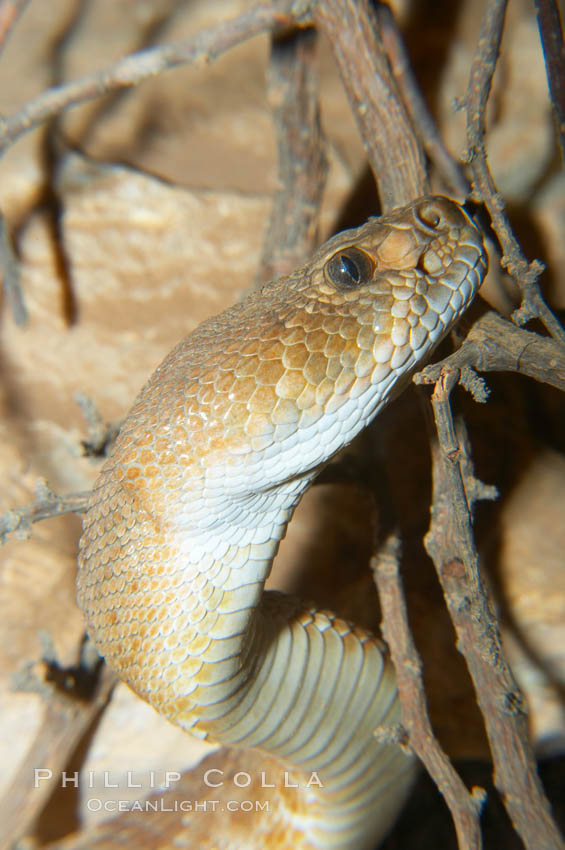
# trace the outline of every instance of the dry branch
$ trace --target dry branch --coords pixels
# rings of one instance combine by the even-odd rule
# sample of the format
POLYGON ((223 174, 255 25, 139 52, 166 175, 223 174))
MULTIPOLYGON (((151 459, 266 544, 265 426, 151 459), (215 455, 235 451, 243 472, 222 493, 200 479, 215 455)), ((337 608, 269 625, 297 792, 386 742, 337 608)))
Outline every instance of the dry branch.
POLYGON ((76 493, 63 496, 55 495, 43 484, 40 489, 44 491, 30 504, 17 509, 10 510, 0 516, 0 543, 4 541, 7 535, 15 533, 21 536, 28 536, 32 524, 47 519, 69 513, 83 513, 86 509, 89 492, 76 493))
POLYGON ((390 8, 386 3, 378 2, 376 8, 382 41, 393 74, 413 125, 418 135, 421 144, 449 190, 461 202, 467 198, 470 188, 459 163, 451 156, 442 139, 434 118, 428 107, 411 67, 409 56, 403 39, 390 8))
POLYGON ((495 231, 503 250, 502 264, 514 279, 522 294, 522 304, 513 317, 517 323, 523 324, 533 318, 539 318, 554 338, 565 344, 565 332, 543 299, 538 281, 544 267, 539 261, 527 262, 507 218, 503 199, 498 192, 488 165, 484 139, 486 128, 486 109, 503 33, 507 0, 490 0, 482 22, 478 47, 472 65, 466 97, 468 158, 474 179, 474 189, 487 208, 495 231))
POLYGON ((494 764, 494 779, 513 824, 528 850, 563 850, 564 845, 551 816, 550 809, 538 776, 529 736, 526 707, 504 655, 497 618, 488 588, 482 579, 472 531, 472 505, 479 491, 465 441, 456 434, 449 402, 450 394, 458 379, 458 372, 443 370, 434 390, 432 401, 437 438, 433 445, 433 489, 432 522, 425 541, 427 550, 434 562, 458 640, 457 646, 465 658, 483 717, 494 764))
POLYGON ((424 155, 390 69, 386 55, 378 35, 376 19, 367 0, 321 0, 314 5, 315 22, 329 39, 354 114, 376 179, 383 211, 388 211, 426 193, 428 186, 424 155))
POLYGON ((210 63, 227 50, 256 35, 299 21, 305 13, 305 4, 296 0, 275 0, 275 2, 259 4, 238 17, 225 23, 203 30, 195 36, 177 44, 164 45, 137 52, 117 61, 105 69, 88 74, 72 82, 50 88, 29 102, 19 111, 10 117, 0 121, 0 155, 24 134, 73 106, 93 100, 118 89, 137 85, 147 79, 181 65, 196 64, 202 65, 210 63))
POLYGON ((306 29, 273 35, 267 81, 269 99, 272 105, 278 148, 278 186, 274 196, 272 213, 264 244, 261 265, 257 277, 259 284, 288 274, 304 262, 316 247, 320 209, 328 168, 320 122, 317 77, 315 67, 316 33, 314 29, 306 29))
MULTIPOLYGON (((444 367, 454 370, 469 368, 482 372, 501 371, 517 372, 561 390, 565 392, 565 350, 558 342, 518 327, 494 312, 490 311, 475 322, 462 346, 442 361, 426 367, 414 377, 415 383, 436 383, 444 367)), ((475 398, 484 402, 487 397, 475 398)))
POLYGON ((383 635, 388 644, 397 675, 397 681, 402 713, 402 724, 408 735, 409 746, 420 759, 442 794, 451 812, 457 836, 459 850, 479 850, 482 846, 480 823, 480 811, 486 795, 483 789, 477 788, 470 794, 434 735, 428 713, 426 696, 422 675, 422 663, 410 631, 399 565, 399 539, 392 535, 371 559, 371 566, 378 590, 383 619, 382 626, 383 635))

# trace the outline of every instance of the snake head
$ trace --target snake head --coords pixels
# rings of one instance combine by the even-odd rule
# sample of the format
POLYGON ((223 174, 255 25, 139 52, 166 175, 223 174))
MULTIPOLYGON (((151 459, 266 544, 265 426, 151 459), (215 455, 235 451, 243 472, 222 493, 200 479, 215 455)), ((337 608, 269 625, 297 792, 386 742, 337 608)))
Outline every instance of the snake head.
MULTIPOLYGON (((354 399, 360 399, 357 415, 361 419, 358 430, 402 388, 411 374, 429 355, 468 306, 481 283, 487 268, 487 260, 481 233, 462 206, 444 197, 425 197, 388 215, 371 219, 362 227, 340 233, 324 245, 310 263, 308 273, 296 276, 290 285, 295 289, 295 306, 285 316, 281 337, 291 348, 290 362, 300 364, 309 386, 315 389, 317 406, 323 404, 326 415, 341 408, 343 417, 354 399)), ((315 406, 311 405, 311 417, 316 418, 315 406)))
MULTIPOLYGON (((320 299, 341 308, 348 304, 371 304, 376 313, 388 314, 388 321, 381 316, 372 324, 375 331, 389 334, 396 349, 395 365, 411 350, 416 356, 424 344, 428 348, 438 342, 472 300, 486 272, 487 262, 481 233, 462 206, 444 197, 425 197, 382 218, 372 219, 362 227, 344 232, 328 242, 318 256, 317 276, 311 275, 310 282, 320 299)), ((364 316, 353 307, 351 314, 364 316)))
MULTIPOLYGON (((308 479, 316 469, 353 438, 406 383, 467 307, 483 278, 487 264, 481 233, 461 205, 442 197, 426 197, 353 230, 344 231, 326 242, 299 271, 271 283, 199 327, 172 351, 146 385, 124 425, 115 450, 122 462, 116 469, 135 498, 155 514, 163 475, 176 479, 179 487, 198 488, 205 479, 222 500, 228 488, 243 495, 301 477, 308 479), (155 433, 167 448, 157 453, 155 433)), ((199 523, 193 510, 190 521, 199 523)))

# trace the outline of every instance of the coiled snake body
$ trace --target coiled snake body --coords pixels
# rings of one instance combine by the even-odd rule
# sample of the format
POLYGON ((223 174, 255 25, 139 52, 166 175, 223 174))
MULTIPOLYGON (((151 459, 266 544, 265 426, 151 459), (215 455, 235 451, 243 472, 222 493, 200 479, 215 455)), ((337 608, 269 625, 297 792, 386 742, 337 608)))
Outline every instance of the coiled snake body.
POLYGON ((111 667, 159 712, 193 734, 233 746, 260 748, 307 775, 315 771, 323 787, 310 786, 308 816, 301 825, 307 847, 372 848, 390 825, 411 781, 412 759, 373 732, 400 722, 394 673, 381 642, 364 631, 294 599, 262 589, 296 503, 321 466, 356 435, 402 387, 471 300, 485 273, 486 261, 481 236, 461 206, 444 198, 429 197, 330 239, 301 270, 269 285, 197 328, 168 355, 141 392, 125 422, 91 496, 80 546, 78 598, 93 639, 111 667))

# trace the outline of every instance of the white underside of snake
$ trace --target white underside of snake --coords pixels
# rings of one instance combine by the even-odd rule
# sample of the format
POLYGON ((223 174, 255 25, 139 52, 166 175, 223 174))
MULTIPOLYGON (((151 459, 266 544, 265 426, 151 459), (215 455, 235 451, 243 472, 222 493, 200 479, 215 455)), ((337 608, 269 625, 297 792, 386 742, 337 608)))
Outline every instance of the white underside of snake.
POLYGON ((372 848, 390 827, 410 787, 414 762, 400 747, 374 735, 374 729, 398 725, 400 716, 394 672, 381 641, 365 631, 295 599, 262 590, 276 552, 298 500, 323 464, 354 438, 401 389, 469 304, 487 270, 481 235, 461 206, 445 198, 429 197, 332 238, 298 272, 270 284, 204 324, 175 347, 146 384, 125 421, 92 493, 81 540, 78 596, 91 635, 105 659, 133 689, 168 719, 195 735, 235 747, 258 748, 322 782, 307 789, 308 804, 288 827, 310 848, 372 848))

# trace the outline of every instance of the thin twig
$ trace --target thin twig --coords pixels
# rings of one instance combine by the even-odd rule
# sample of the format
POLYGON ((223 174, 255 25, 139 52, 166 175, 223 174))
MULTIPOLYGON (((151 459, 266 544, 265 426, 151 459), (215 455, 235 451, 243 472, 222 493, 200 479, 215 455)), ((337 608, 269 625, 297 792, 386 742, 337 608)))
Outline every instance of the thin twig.
POLYGON ((20 137, 42 123, 71 107, 92 100, 117 89, 134 86, 151 77, 180 65, 209 63, 234 46, 254 36, 284 25, 290 25, 306 16, 307 4, 301 0, 277 0, 259 4, 236 18, 225 23, 200 31, 197 35, 179 43, 159 46, 128 55, 102 70, 88 74, 70 83, 50 88, 26 104, 20 111, 0 122, 0 155, 20 137))
POLYGON ((513 824, 527 850, 563 850, 564 846, 550 812, 550 808, 539 779, 529 736, 526 707, 504 655, 497 619, 489 592, 482 580, 472 530, 472 504, 478 492, 465 442, 456 435, 449 403, 450 391, 457 382, 458 372, 444 370, 433 391, 432 402, 438 442, 433 446, 433 495, 432 522, 425 541, 427 550, 434 562, 457 635, 457 646, 465 658, 475 689, 488 737, 494 765, 494 780, 513 824))
POLYGON ((85 513, 90 492, 81 492, 60 496, 52 493, 44 484, 41 488, 42 491, 32 503, 17 509, 9 510, 0 516, 0 543, 4 542, 7 535, 15 533, 19 536, 24 537, 29 535, 32 524, 42 520, 69 513, 85 513))
POLYGON ((317 75, 314 68, 316 40, 316 33, 312 28, 273 35, 267 82, 269 99, 272 105, 278 145, 278 187, 274 197, 271 218, 265 239, 258 279, 259 284, 288 274, 304 262, 312 252, 317 243, 320 208, 328 167, 320 124, 317 75))
POLYGON ((428 186, 424 155, 390 69, 384 49, 377 36, 377 22, 367 0, 319 0, 314 5, 315 21, 330 41, 341 75, 342 80, 360 131, 378 187, 383 211, 389 211, 426 193, 428 186))
POLYGON ((87 425, 88 433, 86 438, 81 441, 85 454, 91 457, 104 457, 107 453, 110 446, 118 434, 120 427, 120 423, 107 423, 103 418, 92 399, 84 393, 80 392, 75 394, 75 400, 80 408, 87 425))
MULTIPOLYGON (((412 377, 416 384, 435 383, 444 367, 452 369, 476 369, 481 372, 500 371, 517 372, 565 391, 565 352, 562 346, 554 340, 518 327, 493 311, 489 311, 474 324, 467 337, 459 349, 441 361, 428 366, 412 377)), ((476 401, 485 401, 489 394, 481 391, 480 385, 465 387, 471 390, 476 401)))
POLYGON ((378 2, 376 8, 382 42, 390 64, 391 69, 421 143, 431 161, 436 167, 447 187, 456 198, 462 201, 468 197, 470 188, 459 164, 448 151, 439 132, 436 122, 428 106, 412 69, 405 43, 396 23, 390 6, 386 3, 378 2))
POLYGON ((392 534, 378 552, 371 557, 371 568, 377 585, 383 618, 382 627, 383 635, 388 644, 395 669, 402 713, 402 724, 409 736, 409 745, 422 762, 445 799, 452 816, 457 836, 459 850, 479 850, 482 846, 480 823, 480 811, 486 795, 483 789, 475 788, 469 792, 435 737, 428 714, 426 695, 422 677, 422 664, 410 630, 399 567, 399 539, 392 534))
POLYGON ((488 165, 484 141, 486 126, 486 109, 502 38, 507 0, 492 0, 487 5, 481 27, 478 46, 472 65, 466 97, 468 160, 473 174, 474 188, 488 209, 492 224, 503 250, 502 264, 514 279, 522 294, 522 304, 512 317, 516 323, 523 324, 533 318, 538 317, 551 335, 565 345, 565 332, 543 299, 539 288, 538 279, 544 268, 538 260, 528 263, 522 252, 505 213, 505 204, 497 189, 488 165))
POLYGON ((565 49, 560 11, 556 0, 534 0, 545 62, 550 94, 559 144, 561 152, 561 159, 565 164, 565 49))

